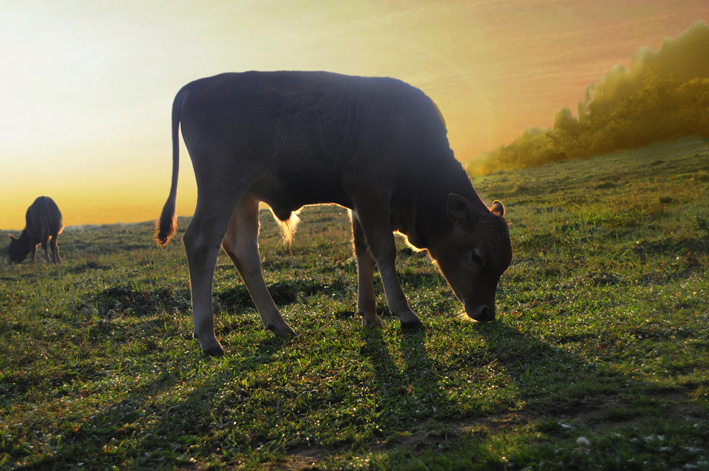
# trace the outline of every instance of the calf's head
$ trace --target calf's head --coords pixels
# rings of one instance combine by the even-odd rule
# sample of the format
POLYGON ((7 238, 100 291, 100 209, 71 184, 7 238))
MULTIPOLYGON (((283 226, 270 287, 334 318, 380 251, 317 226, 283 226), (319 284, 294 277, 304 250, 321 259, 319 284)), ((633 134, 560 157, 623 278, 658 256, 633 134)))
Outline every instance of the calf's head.
POLYGON ((16 237, 10 234, 8 234, 11 240, 9 247, 9 256, 11 261, 15 263, 22 263, 31 251, 31 247, 26 241, 16 237))
POLYGON ((447 212, 452 224, 450 229, 429 251, 458 298, 462 302, 469 317, 478 321, 489 321, 495 319, 495 296, 497 285, 502 274, 508 267, 511 261, 512 253, 509 232, 504 216, 504 207, 501 202, 495 201, 489 211, 483 214, 473 211, 468 201, 460 195, 450 194, 447 203, 447 212))

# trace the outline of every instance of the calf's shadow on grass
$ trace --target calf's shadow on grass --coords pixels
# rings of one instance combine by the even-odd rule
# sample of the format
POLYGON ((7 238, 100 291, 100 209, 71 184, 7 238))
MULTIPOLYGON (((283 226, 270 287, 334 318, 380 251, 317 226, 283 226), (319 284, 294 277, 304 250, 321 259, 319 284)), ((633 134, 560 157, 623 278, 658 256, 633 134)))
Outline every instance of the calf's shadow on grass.
MULTIPOLYGON (((506 378, 517 396, 507 404, 509 408, 530 412, 536 415, 554 415, 575 414, 589 408, 595 408, 609 396, 617 395, 627 389, 633 381, 624 374, 613 371, 601 361, 589 361, 574 353, 511 327, 498 320, 485 324, 475 325, 476 330, 485 339, 486 349, 475 352, 470 352, 471 360, 488 358, 483 363, 492 364, 506 378)), ((592 340, 589 334, 582 334, 576 341, 592 340)))
POLYGON ((90 307, 94 307, 100 315, 107 315, 112 312, 125 313, 135 316, 143 316, 152 315, 157 312, 177 312, 187 310, 189 306, 189 291, 185 289, 181 290, 162 287, 152 287, 152 289, 139 289, 129 283, 122 286, 112 286, 86 298, 83 302, 79 302, 75 307, 75 312, 81 312, 90 307))
MULTIPOLYGON (((530 408, 535 415, 574 415, 593 406, 585 400, 600 401, 599 396, 616 393, 627 378, 496 320, 492 323, 461 327, 485 340, 485 346, 458 351, 448 357, 452 360, 450 364, 438 364, 429 355, 425 346, 432 334, 425 328, 411 331, 401 330, 392 337, 380 329, 362 328, 360 353, 372 367, 371 389, 376 393, 376 404, 371 414, 371 423, 363 425, 384 437, 395 431, 421 431, 419 427, 433 420, 455 421, 530 408), (456 369, 482 369, 488 367, 510 379, 511 389, 518 391, 519 397, 497 405, 497 410, 475 403, 470 407, 449 399, 449 392, 441 388, 441 377, 456 369)), ((248 432, 232 425, 231 408, 247 407, 250 391, 238 382, 264 365, 276 361, 287 340, 268 338, 256 343, 254 349, 221 359, 195 358, 190 365, 180 368, 168 368, 152 380, 139 384, 124 395, 123 399, 87 417, 81 414, 65 418, 60 428, 47 432, 65 435, 60 443, 53 444, 56 453, 24 469, 61 469, 94 458, 87 466, 96 469, 118 465, 149 468, 157 463, 181 463, 194 444, 206 455, 237 446, 233 453, 244 453, 251 447, 266 446, 271 437, 249 437, 248 432), (214 362, 225 361, 222 371, 204 377, 200 366, 214 362), (230 430, 232 445, 220 443, 221 430, 230 430), (215 392, 223 393, 226 385, 228 401, 215 400, 215 392), (184 383, 194 383, 194 387, 183 388, 184 383), (98 453, 85 450, 103 450, 98 453)), ((280 420, 280 413, 271 411, 269 420, 280 420)), ((41 430, 42 423, 24 425, 41 430)), ((253 387, 262 389, 268 385, 260 384, 253 387)))
MULTIPOLYGON (((327 282, 310 279, 299 279, 297 280, 278 281, 270 284, 268 289, 276 305, 281 306, 289 305, 297 302, 303 298, 315 295, 330 296, 334 294, 340 294, 346 290, 346 286, 342 280, 337 279, 327 282)), ((238 312, 246 308, 255 309, 256 307, 245 285, 240 283, 224 290, 215 291, 213 300, 216 313, 221 310, 232 313, 238 312)))
MULTIPOLYGON (((427 327, 411 331, 402 329, 392 334, 377 328, 362 328, 360 353, 372 367, 371 387, 376 402, 367 425, 375 434, 386 436, 394 431, 411 430, 431 420, 455 420, 480 417, 528 408, 538 415, 576 414, 590 398, 597 403, 603 395, 616 394, 629 379, 528 333, 519 331, 498 320, 487 324, 466 323, 460 326, 472 336, 480 336, 485 343, 444 355, 448 362, 444 365, 431 358, 425 346, 434 336, 427 327), (497 405, 449 400, 449 392, 442 388, 441 377, 458 369, 486 369, 493 371, 493 382, 499 383, 500 376, 508 378, 509 395, 497 405)), ((232 441, 244 449, 266 444, 270 437, 249 437, 244 430, 236 430, 230 419, 231 410, 248 404, 249 388, 237 382, 264 365, 274 362, 287 341, 270 337, 255 343, 255 349, 231 353, 226 359, 214 360, 196 357, 185 367, 168 367, 154 379, 140 384, 124 394, 119 402, 105 406, 88 417, 80 414, 69 418, 49 433, 65 435, 60 443, 52 444, 56 450, 54 454, 25 469, 56 469, 76 465, 88 455, 98 460, 87 464, 95 468, 130 462, 134 466, 149 467, 156 462, 179 462, 192 445, 197 445, 206 453, 214 452, 220 444, 214 443, 221 430, 234 429, 232 441), (223 369, 205 377, 199 366, 213 361, 225 361, 223 369), (215 393, 224 391, 226 384, 229 397, 223 402, 214 398, 215 393), (121 449, 124 439, 132 449, 121 449), (183 388, 183 383, 194 383, 195 387, 183 388), (103 451, 87 453, 87 449, 103 451), (146 456, 145 449, 154 450, 146 456)), ((135 306, 136 297, 143 303, 143 296, 123 287, 103 292, 94 302, 117 302, 135 306)), ((270 420, 281 420, 276 401, 271 407, 270 420)), ((158 321, 147 334, 159 336, 160 326, 158 321)), ((162 299, 169 294, 160 292, 158 298, 162 299)), ((261 384, 253 387, 264 389, 267 385, 261 384)), ((41 430, 41 421, 34 426, 41 430)))
POLYGON ((374 386, 378 399, 389 412, 381 421, 382 428, 393 430, 409 429, 429 420, 445 421, 484 417, 514 411, 532 412, 536 415, 572 414, 588 407, 594 401, 601 402, 604 395, 617 394, 630 379, 597 363, 587 361, 568 351, 515 329, 499 321, 489 323, 465 325, 461 327, 484 339, 484 346, 467 349, 461 348, 444 356, 446 363, 431 359, 426 349, 426 342, 430 335, 425 328, 412 331, 401 330, 398 335, 399 345, 391 353, 380 329, 364 328, 361 334, 364 345, 361 352, 369 361, 374 371, 374 386), (461 374, 473 378, 469 390, 457 380, 451 382, 461 388, 453 398, 442 382, 442 378, 461 374))
POLYGON ((426 328, 409 330, 403 329, 398 333, 399 344, 397 349, 403 359, 399 366, 390 352, 382 330, 377 328, 366 327, 361 330, 361 337, 364 343, 360 353, 368 359, 374 372, 373 388, 377 396, 377 409, 383 412, 378 419, 382 428, 390 431, 410 427, 412 418, 424 419, 438 413, 436 406, 444 399, 439 385, 438 376, 425 348, 427 335, 426 328))

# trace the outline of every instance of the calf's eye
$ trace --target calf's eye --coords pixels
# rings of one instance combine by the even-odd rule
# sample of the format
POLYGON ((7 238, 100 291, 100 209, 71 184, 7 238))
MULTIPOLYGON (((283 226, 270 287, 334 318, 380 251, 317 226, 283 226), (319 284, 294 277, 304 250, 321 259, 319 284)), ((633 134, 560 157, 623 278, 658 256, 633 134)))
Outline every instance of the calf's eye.
POLYGON ((482 266, 483 264, 483 259, 479 250, 478 248, 474 249, 471 255, 471 258, 473 262, 477 265, 482 266))

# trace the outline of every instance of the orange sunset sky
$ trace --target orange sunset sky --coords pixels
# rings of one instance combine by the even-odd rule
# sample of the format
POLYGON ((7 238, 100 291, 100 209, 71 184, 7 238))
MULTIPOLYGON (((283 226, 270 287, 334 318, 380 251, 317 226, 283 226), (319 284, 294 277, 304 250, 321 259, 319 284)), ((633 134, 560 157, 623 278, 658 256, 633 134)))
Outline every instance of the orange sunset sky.
MULTIPOLYGON (((393 76, 422 89, 438 104, 446 119, 452 148, 461 161, 510 142, 528 127, 550 127, 554 113, 565 105, 575 110, 589 83, 596 82, 617 63, 627 67, 641 45, 657 50, 665 36, 675 37, 698 20, 709 21, 709 0, 586 1, 563 0, 374 1, 370 0, 327 2, 313 0, 185 1, 0 0, 0 229, 23 229, 25 210, 38 195, 52 196, 61 208, 65 226, 155 220, 168 194, 171 168, 170 109, 175 94, 187 81, 227 71, 264 70, 326 70, 348 74, 393 76)), ((177 215, 192 215, 197 195, 190 162, 183 147, 177 215)))

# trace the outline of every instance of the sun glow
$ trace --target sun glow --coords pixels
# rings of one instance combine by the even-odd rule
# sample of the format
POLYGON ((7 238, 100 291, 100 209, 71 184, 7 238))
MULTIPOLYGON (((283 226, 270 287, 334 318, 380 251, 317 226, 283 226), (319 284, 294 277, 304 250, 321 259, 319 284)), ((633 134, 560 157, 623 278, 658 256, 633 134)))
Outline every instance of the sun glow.
MULTIPOLYGON (((49 195, 59 204, 67 224, 134 222, 156 218, 168 194, 170 178, 170 107, 176 91, 190 80, 227 71, 262 70, 323 70, 356 75, 394 76, 424 90, 439 105, 448 126, 450 144, 461 161, 511 141, 528 126, 550 126, 555 111, 578 102, 578 92, 644 44, 656 48, 664 36, 681 32, 693 22, 709 16, 709 3, 695 0, 674 4, 654 0, 635 6, 610 1, 465 1, 438 2, 367 1, 324 4, 314 1, 215 1, 207 8, 200 2, 168 3, 151 1, 101 2, 33 0, 4 5, 0 12, 0 42, 3 46, 3 71, 0 75, 0 143, 0 229, 22 229, 25 210, 37 195, 49 195)), ((191 166, 183 148, 177 210, 179 215, 191 215, 197 198, 191 166)))

